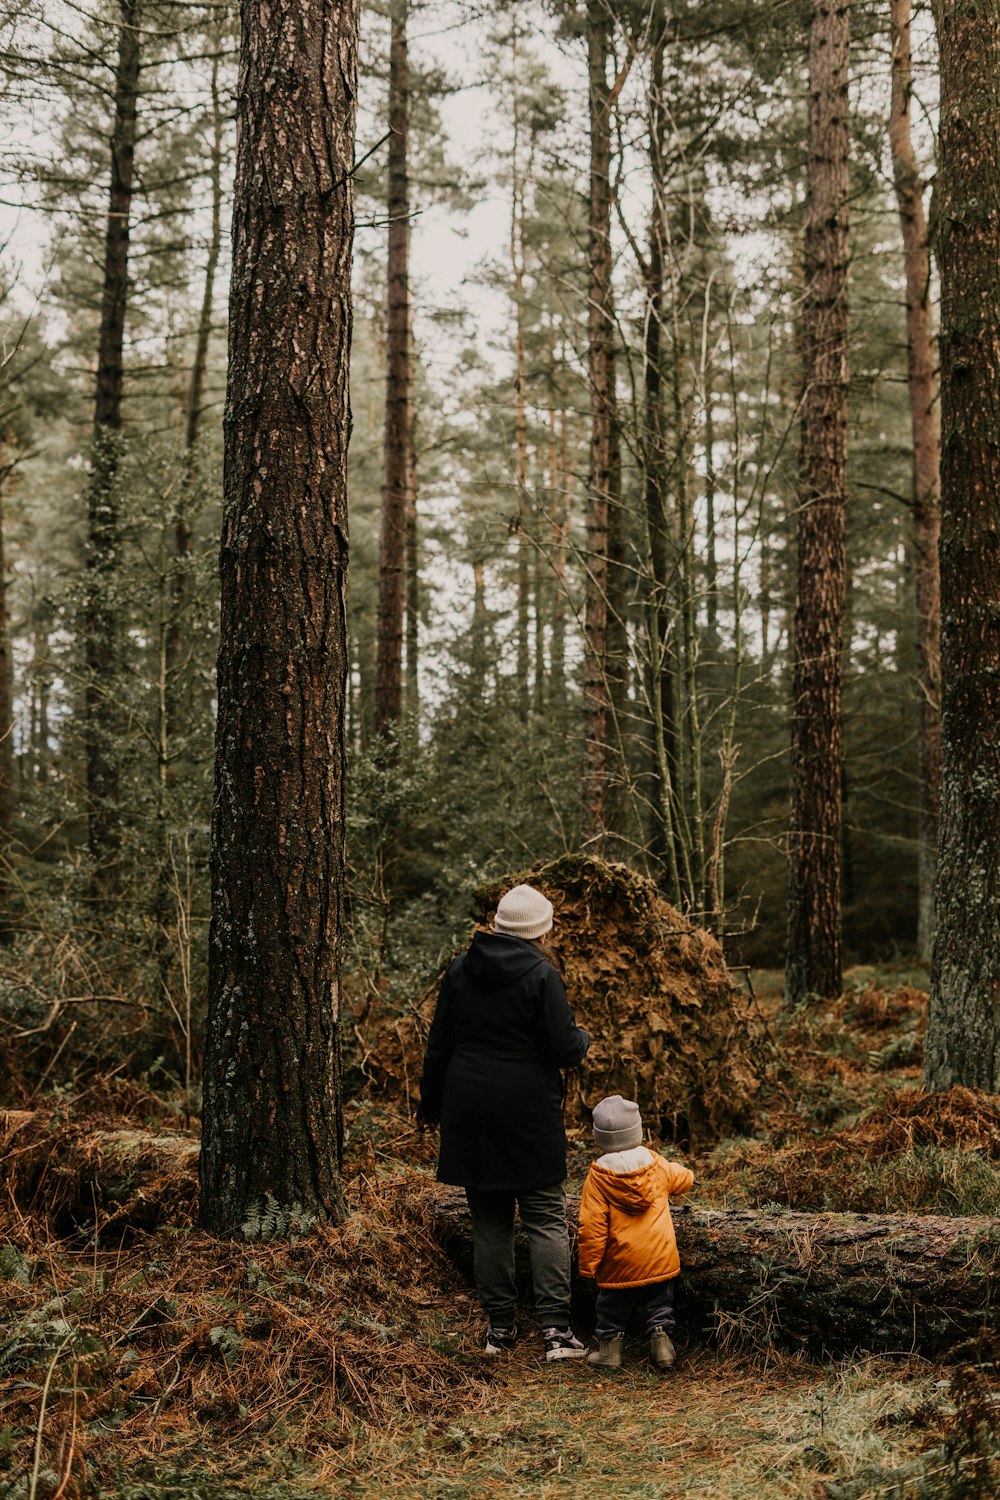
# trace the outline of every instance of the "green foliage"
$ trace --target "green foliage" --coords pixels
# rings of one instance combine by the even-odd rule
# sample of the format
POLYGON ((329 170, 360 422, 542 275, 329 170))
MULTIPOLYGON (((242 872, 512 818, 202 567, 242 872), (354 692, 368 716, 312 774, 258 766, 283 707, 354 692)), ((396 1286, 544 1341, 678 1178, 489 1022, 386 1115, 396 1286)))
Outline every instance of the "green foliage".
POLYGON ((35 1264, 31 1258, 16 1247, 13 1243, 8 1242, 0 1245, 0 1279, 5 1279, 22 1286, 30 1285, 35 1272, 35 1264))
POLYGON ((5 1330, 6 1336, 0 1344, 0 1375, 6 1376, 31 1370, 50 1359, 68 1344, 74 1334, 76 1324, 65 1316, 65 1304, 60 1296, 37 1307, 30 1308, 14 1317, 5 1330))
POLYGON ((246 1341, 242 1335, 234 1328, 228 1325, 216 1325, 211 1328, 209 1336, 211 1345, 219 1351, 227 1365, 231 1364, 243 1351, 246 1341))
POLYGON ((306 1233, 316 1222, 316 1218, 300 1205, 280 1205, 271 1194, 267 1194, 257 1205, 251 1208, 241 1227, 243 1238, 248 1241, 270 1242, 289 1239, 293 1241, 306 1233))

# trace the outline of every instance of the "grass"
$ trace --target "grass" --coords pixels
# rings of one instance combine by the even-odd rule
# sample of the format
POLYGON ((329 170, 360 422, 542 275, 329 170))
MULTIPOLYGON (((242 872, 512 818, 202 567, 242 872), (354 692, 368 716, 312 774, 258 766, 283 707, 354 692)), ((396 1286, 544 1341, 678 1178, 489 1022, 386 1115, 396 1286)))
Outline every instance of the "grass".
POLYGON ((602 1495, 640 1500, 777 1500, 821 1494, 820 1488, 865 1468, 891 1474, 912 1462, 928 1444, 928 1427, 947 1421, 947 1398, 935 1371, 923 1365, 899 1366, 880 1361, 823 1369, 788 1360, 768 1365, 742 1364, 703 1351, 694 1353, 668 1378, 649 1371, 632 1351, 632 1363, 618 1375, 599 1377, 583 1366, 546 1367, 529 1347, 507 1360, 494 1403, 486 1411, 445 1413, 408 1431, 379 1433, 324 1467, 321 1478, 338 1495, 392 1494, 402 1500, 472 1500, 486 1494, 505 1500, 602 1495))

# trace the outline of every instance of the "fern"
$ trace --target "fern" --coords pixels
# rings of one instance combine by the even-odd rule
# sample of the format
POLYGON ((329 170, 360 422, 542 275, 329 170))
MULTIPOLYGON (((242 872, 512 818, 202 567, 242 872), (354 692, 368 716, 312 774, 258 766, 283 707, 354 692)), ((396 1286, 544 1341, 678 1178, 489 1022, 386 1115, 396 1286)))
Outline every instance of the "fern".
POLYGON ((74 1327, 65 1317, 52 1315, 61 1308, 60 1299, 54 1299, 39 1308, 29 1311, 9 1325, 7 1338, 0 1346, 0 1377, 25 1372, 49 1359, 73 1333, 74 1327))
POLYGON ((267 1242, 297 1238, 308 1231, 316 1223, 316 1217, 308 1212, 299 1204, 281 1205, 269 1192, 258 1204, 251 1208, 241 1227, 244 1240, 267 1242))
POLYGON ((211 1328, 209 1335, 211 1344, 217 1348, 228 1366, 232 1362, 242 1353, 245 1345, 245 1340, 234 1327, 226 1325, 219 1325, 211 1328))
POLYGON ((12 1243, 5 1243, 0 1248, 0 1278, 25 1286, 30 1284, 33 1276, 34 1265, 31 1259, 18 1250, 12 1243))

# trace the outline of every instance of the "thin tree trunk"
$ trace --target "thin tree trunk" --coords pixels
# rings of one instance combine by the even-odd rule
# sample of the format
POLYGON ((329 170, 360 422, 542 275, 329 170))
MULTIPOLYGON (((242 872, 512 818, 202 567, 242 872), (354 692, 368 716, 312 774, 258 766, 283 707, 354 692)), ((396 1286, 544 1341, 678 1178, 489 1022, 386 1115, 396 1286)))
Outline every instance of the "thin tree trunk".
MULTIPOLYGON (((546 704, 547 682, 545 644, 546 621, 549 614, 548 563, 539 536, 533 549, 532 560, 532 582, 534 632, 533 693, 532 700, 535 713, 542 714, 546 704)), ((549 476, 551 472, 551 453, 540 447, 536 451, 538 497, 545 496, 549 476)), ((539 506, 539 522, 544 513, 539 506)), ((548 505, 551 509, 552 497, 550 493, 548 505)))
POLYGON ((49 699, 52 683, 52 668, 50 659, 48 629, 35 624, 33 642, 32 677, 37 689, 37 710, 35 756, 35 774, 39 785, 48 782, 50 752, 49 699))
POLYGON ((768 670, 770 651, 771 588, 772 576, 771 545, 767 531, 768 523, 765 504, 766 496, 762 491, 759 515, 759 608, 761 623, 761 657, 764 670, 768 670))
POLYGON ((472 702, 480 708, 485 690, 487 670, 487 650, 488 616, 485 593, 485 574, 483 560, 477 557, 473 562, 474 591, 470 638, 470 685, 472 702))
POLYGON ((128 264, 140 54, 141 5, 135 0, 121 0, 118 56, 115 83, 115 113, 112 134, 107 228, 105 243, 90 482, 87 497, 87 578, 84 620, 86 677, 85 698, 85 747, 90 851, 95 895, 109 890, 115 882, 121 842, 115 699, 120 627, 112 591, 120 560, 120 524, 114 489, 121 453, 124 330, 128 293, 128 264))
POLYGON ((609 823, 608 785, 612 775, 613 716, 609 679, 609 569, 611 513, 617 490, 614 473, 614 390, 612 260, 611 252, 610 121, 614 93, 607 80, 612 25, 605 0, 587 0, 587 26, 590 139, 588 370, 591 427, 588 499, 584 633, 584 763, 582 793, 582 834, 585 841, 603 842, 609 823))
POLYGON ((396 735, 402 717, 402 659, 406 582, 406 553, 412 465, 412 389, 410 335, 408 128, 409 83, 407 30, 408 0, 393 0, 391 27, 389 101, 389 140, 387 354, 384 462, 379 568, 377 671, 374 728, 379 735, 396 735))
POLYGON ((159 870, 155 900, 155 948, 161 986, 169 995, 175 949, 167 937, 175 907, 175 872, 169 844, 169 792, 175 778, 176 744, 184 729, 183 654, 183 620, 191 599, 190 557, 192 542, 191 498, 196 479, 214 301, 214 291, 222 239, 222 175, 224 116, 219 97, 218 62, 213 60, 210 86, 212 102, 212 140, 209 169, 212 197, 211 231, 186 406, 185 435, 185 470, 177 508, 170 530, 170 558, 161 554, 159 588, 157 739, 157 851, 159 870))
POLYGON ((1000 710, 1000 392, 1000 148, 997 131, 1000 66, 1000 9, 966 0, 939 0, 936 10, 940 59, 939 254, 941 277, 941 677, 942 685, 941 798, 934 950, 925 1052, 925 1082, 935 1089, 953 1083, 1000 1092, 1000 710))
MULTIPOLYGON (((203 286, 202 299, 188 394, 185 430, 185 447, 189 464, 193 463, 201 433, 208 354, 214 307, 214 289, 221 248, 222 228, 222 180, 224 113, 221 106, 218 84, 218 61, 212 67, 210 90, 212 101, 212 143, 209 162, 212 197, 212 213, 210 239, 203 286)), ((189 545, 190 532, 185 539, 189 545)))
POLYGON ((706 370, 705 406, 704 413, 704 435, 706 462, 705 495, 706 513, 706 602, 708 630, 714 641, 718 631, 718 577, 716 523, 716 490, 714 400, 710 370, 706 370))
MULTIPOLYGON (((419 728, 419 626, 420 606, 419 527, 417 501, 416 447, 413 428, 413 404, 411 400, 411 428, 408 443, 408 459, 406 529, 405 650, 406 671, 405 676, 405 706, 406 716, 415 734, 419 728)), ((413 351, 412 320, 412 299, 410 305, 409 345, 412 365, 413 351)))
POLYGON ((910 42, 911 0, 890 0, 893 46, 891 108, 889 130, 897 202, 901 224, 906 282, 908 363, 908 381, 914 454, 913 475, 913 538, 916 557, 916 613, 920 740, 920 813, 918 843, 919 894, 918 901, 918 951, 921 957, 930 957, 933 939, 934 887, 940 792, 940 577, 939 568, 941 435, 931 297, 931 265, 922 181, 911 137, 910 114, 913 74, 910 42))
POLYGON ((645 265, 646 299, 644 334, 644 432, 643 455, 649 577, 648 586, 647 625, 651 727, 651 853, 657 865, 659 882, 676 905, 682 901, 675 807, 676 757, 669 565, 670 531, 662 366, 664 303, 664 223, 663 138, 667 122, 664 93, 665 27, 657 34, 652 55, 649 120, 651 199, 648 258, 645 265))
POLYGON ((795 633, 789 847, 788 940, 786 962, 786 999, 792 1004, 810 994, 834 997, 841 988, 842 672, 842 630, 845 592, 845 489, 848 383, 848 82, 851 13, 845 0, 813 0, 809 55, 809 144, 802 327, 804 392, 801 413, 798 512, 798 580, 795 633))
POLYGON ((610 416, 610 460, 608 521, 607 608, 607 668, 609 711, 605 815, 608 853, 615 853, 613 836, 626 833, 627 815, 628 764, 626 746, 629 729, 629 670, 628 637, 629 577, 627 565, 627 517, 622 497, 621 438, 617 410, 615 349, 613 339, 609 347, 607 396, 610 416))
POLYGON ((339 1023, 344 855, 344 780, 348 637, 346 628, 348 381, 351 330, 352 168, 354 159, 359 0, 246 0, 243 10, 235 191, 221 578, 222 592, 212 863, 212 899, 201 1187, 202 1221, 219 1232, 236 1232, 248 1213, 269 1194, 281 1205, 337 1218, 341 1213, 342 1098, 339 1023))
POLYGON ((171 611, 166 644, 168 734, 171 746, 182 728, 180 677, 182 652, 182 620, 191 598, 189 561, 192 541, 190 498, 196 475, 197 453, 201 433, 209 348, 214 310, 214 292, 222 241, 222 179, 224 115, 219 96, 217 62, 213 62, 211 78, 212 116, 212 142, 209 166, 212 200, 211 229, 187 400, 185 427, 185 477, 180 493, 180 503, 172 525, 172 545, 174 562, 171 591, 171 611))
POLYGON ((419 624, 420 602, 419 549, 419 531, 415 481, 411 481, 408 487, 408 499, 406 519, 405 669, 405 709, 407 719, 416 731, 419 723, 419 624))
POLYGON ((568 420, 565 412, 559 413, 557 438, 556 415, 553 408, 550 431, 552 450, 551 486, 552 490, 552 511, 550 525, 550 544, 552 555, 552 606, 550 640, 551 701, 556 714, 563 715, 566 704, 566 620, 567 590, 566 571, 569 527, 571 478, 568 471, 568 420))
MULTIPOLYGON (((509 249, 513 282, 513 296, 515 316, 515 458, 517 575, 516 626, 517 653, 516 658, 517 700, 521 717, 526 718, 529 696, 529 563, 526 524, 528 517, 528 460, 525 379, 524 258, 523 243, 524 187, 521 177, 519 158, 520 120, 518 101, 515 93, 512 159, 512 193, 509 249)), ((513 41, 513 58, 515 77, 518 63, 517 31, 515 26, 513 41)))
POLYGON ((6 589, 7 576, 5 546, 5 515, 4 494, 8 469, 0 472, 0 943, 9 943, 14 935, 8 908, 8 896, 14 841, 14 759, 13 680, 10 650, 10 627, 6 589))
POLYGON ((702 734, 698 684, 697 577, 696 541, 692 488, 694 475, 691 457, 691 394, 684 389, 686 351, 676 310, 677 300, 675 283, 672 374, 676 485, 677 576, 680 594, 677 610, 679 633, 677 688, 677 720, 679 727, 678 780, 679 784, 678 819, 681 830, 681 869, 684 910, 698 911, 706 875, 706 864, 702 774, 702 734))

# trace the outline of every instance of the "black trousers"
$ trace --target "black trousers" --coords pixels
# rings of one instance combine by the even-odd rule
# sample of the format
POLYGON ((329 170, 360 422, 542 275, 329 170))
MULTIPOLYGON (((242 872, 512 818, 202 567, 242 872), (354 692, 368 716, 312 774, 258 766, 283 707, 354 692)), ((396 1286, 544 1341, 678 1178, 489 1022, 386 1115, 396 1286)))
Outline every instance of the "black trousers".
POLYGON ((648 1337, 657 1327, 670 1333, 675 1327, 674 1297, 675 1279, 649 1285, 626 1288, 598 1288, 596 1302, 595 1334, 598 1339, 607 1340, 624 1331, 631 1320, 642 1319, 644 1332, 648 1337))
POLYGON ((474 1275, 481 1304, 494 1328, 509 1328, 514 1324, 517 1310, 517 1290, 515 1278, 515 1202, 527 1240, 537 1317, 541 1328, 555 1327, 561 1330, 569 1327, 571 1254, 566 1215, 565 1182, 520 1193, 465 1188, 473 1224, 474 1275))

